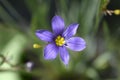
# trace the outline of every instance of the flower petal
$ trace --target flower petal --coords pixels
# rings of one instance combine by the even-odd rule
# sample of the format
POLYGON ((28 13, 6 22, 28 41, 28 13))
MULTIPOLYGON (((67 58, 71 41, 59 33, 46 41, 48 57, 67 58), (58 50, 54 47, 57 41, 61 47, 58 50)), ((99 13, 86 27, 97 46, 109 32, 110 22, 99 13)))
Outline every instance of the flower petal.
POLYGON ((68 26, 68 27, 63 34, 63 36, 67 39, 68 39, 74 35, 76 34, 77 29, 79 25, 80 24, 75 23, 68 26))
POLYGON ((64 21, 59 15, 58 17, 57 15, 53 17, 52 20, 52 27, 53 31, 55 34, 59 34, 63 32, 65 24, 64 25, 64 21))
POLYGON ((40 39, 47 42, 52 42, 54 37, 52 33, 46 30, 37 30, 36 32, 36 36, 40 39))
POLYGON ((69 54, 66 48, 64 47, 59 47, 59 50, 61 59, 66 66, 69 62, 69 54))
POLYGON ((51 60, 55 59, 57 55, 59 50, 58 49, 58 48, 55 44, 51 43, 52 44, 48 44, 44 49, 44 58, 47 60, 51 60))
POLYGON ((66 41, 67 46, 65 47, 67 47, 74 51, 81 51, 86 48, 86 42, 84 41, 85 40, 79 37, 73 37, 69 39, 66 41))

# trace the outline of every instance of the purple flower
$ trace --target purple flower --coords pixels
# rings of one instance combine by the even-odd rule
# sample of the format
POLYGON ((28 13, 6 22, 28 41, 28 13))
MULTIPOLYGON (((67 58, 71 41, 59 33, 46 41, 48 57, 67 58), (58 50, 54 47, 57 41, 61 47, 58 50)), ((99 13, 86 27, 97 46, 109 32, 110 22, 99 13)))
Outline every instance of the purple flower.
POLYGON ((66 48, 68 48, 74 51, 81 51, 86 48, 86 42, 84 41, 85 40, 79 37, 71 37, 74 36, 76 33, 77 29, 79 25, 80 24, 74 23, 72 24, 67 27, 65 31, 65 25, 64 21, 61 17, 56 15, 56 17, 55 15, 52 19, 52 23, 51 21, 53 33, 49 32, 51 31, 45 30, 37 30, 36 32, 36 36, 40 39, 46 42, 49 42, 48 46, 47 44, 46 47, 44 49, 44 58, 47 60, 51 60, 55 59, 59 52, 60 56, 60 57, 63 63, 66 65, 69 63, 69 54, 66 48))

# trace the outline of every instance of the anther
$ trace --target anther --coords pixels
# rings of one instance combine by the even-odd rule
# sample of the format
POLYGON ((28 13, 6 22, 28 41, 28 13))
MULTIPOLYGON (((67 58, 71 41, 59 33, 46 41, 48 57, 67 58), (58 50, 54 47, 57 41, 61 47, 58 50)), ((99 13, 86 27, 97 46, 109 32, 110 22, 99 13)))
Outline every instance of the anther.
POLYGON ((55 40, 56 45, 59 46, 63 46, 65 43, 65 41, 63 37, 59 36, 57 36, 55 40))

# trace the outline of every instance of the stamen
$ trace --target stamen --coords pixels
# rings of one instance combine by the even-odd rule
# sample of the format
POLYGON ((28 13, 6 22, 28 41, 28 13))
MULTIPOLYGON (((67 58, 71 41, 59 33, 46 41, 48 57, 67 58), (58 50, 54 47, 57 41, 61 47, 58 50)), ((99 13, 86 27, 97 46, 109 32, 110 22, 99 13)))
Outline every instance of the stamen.
POLYGON ((57 35, 57 38, 55 40, 56 45, 58 46, 62 46, 66 43, 65 42, 64 38, 59 35, 58 37, 57 35))

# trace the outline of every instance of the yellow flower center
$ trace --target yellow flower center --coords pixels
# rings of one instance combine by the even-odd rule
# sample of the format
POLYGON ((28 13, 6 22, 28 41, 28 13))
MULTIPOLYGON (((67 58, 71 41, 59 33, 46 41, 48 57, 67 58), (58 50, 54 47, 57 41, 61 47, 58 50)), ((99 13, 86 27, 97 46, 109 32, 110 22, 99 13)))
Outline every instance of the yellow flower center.
POLYGON ((55 42, 57 46, 62 46, 66 43, 65 42, 64 38, 59 35, 59 36, 56 37, 55 42))

